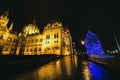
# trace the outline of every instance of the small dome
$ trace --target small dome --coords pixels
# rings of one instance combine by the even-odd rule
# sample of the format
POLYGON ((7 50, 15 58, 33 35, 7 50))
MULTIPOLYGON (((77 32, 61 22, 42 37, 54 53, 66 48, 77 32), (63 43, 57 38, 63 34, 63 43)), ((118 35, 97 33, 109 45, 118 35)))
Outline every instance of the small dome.
POLYGON ((23 33, 25 36, 28 35, 36 34, 40 33, 38 26, 35 25, 37 24, 32 23, 30 24, 28 24, 28 25, 24 27, 23 32, 23 33))

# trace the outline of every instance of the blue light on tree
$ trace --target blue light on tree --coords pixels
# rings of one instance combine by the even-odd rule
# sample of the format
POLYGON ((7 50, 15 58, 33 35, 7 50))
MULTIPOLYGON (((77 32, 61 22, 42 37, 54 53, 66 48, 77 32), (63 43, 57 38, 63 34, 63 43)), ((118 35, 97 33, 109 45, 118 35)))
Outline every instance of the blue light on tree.
POLYGON ((93 32, 89 31, 86 35, 85 40, 85 46, 88 54, 104 54, 104 52, 102 48, 101 43, 97 37, 93 32))

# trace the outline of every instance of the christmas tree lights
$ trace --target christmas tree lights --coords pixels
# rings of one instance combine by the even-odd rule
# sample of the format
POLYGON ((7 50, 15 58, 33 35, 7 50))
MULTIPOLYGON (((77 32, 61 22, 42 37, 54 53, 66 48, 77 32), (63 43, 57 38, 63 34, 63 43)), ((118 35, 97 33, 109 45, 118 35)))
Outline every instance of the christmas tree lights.
POLYGON ((104 54, 104 52, 102 48, 101 43, 97 37, 93 32, 89 31, 86 35, 85 40, 85 46, 88 54, 104 54))

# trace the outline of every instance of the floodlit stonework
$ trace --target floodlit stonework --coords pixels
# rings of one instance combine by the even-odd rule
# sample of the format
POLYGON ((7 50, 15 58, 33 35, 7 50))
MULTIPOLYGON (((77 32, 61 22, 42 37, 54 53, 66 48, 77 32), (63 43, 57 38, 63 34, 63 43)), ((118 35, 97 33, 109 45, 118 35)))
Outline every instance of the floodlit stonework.
POLYGON ((7 26, 7 25, 9 21, 8 14, 8 9, 4 14, 0 16, 0 54, 4 55, 8 55, 12 54, 17 55, 37 55, 48 54, 65 55, 71 55, 69 54, 73 53, 72 40, 70 32, 68 28, 65 28, 60 20, 53 20, 51 21, 45 26, 43 31, 40 31, 39 27, 37 25, 35 20, 33 20, 33 22, 23 27, 23 29, 19 34, 13 33, 13 24, 12 22, 10 26, 7 26), (41 32, 43 33, 40 33, 41 32))

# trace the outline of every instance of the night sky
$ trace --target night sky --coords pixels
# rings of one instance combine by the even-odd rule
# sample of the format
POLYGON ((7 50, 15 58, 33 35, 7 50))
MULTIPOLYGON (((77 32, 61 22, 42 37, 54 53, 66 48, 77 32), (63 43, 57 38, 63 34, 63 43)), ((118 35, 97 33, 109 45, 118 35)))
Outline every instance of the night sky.
POLYGON ((106 49, 113 48, 117 48, 114 38, 114 34, 116 35, 119 42, 120 44, 120 28, 119 30, 120 24, 120 8, 114 6, 118 4, 114 4, 111 0, 108 1, 100 2, 98 0, 94 1, 90 0, 0 0, 0 14, 2 14, 9 6, 10 10, 10 12, 9 19, 10 17, 10 22, 14 22, 14 29, 18 31, 22 30, 22 28, 23 26, 32 22, 35 17, 37 20, 37 25, 39 26, 40 30, 43 30, 44 26, 50 21, 55 19, 59 19, 62 21, 63 25, 68 27, 70 29, 73 40, 74 41, 75 41, 77 46, 80 46, 80 41, 83 40, 84 40, 86 34, 89 30, 95 33, 101 41, 104 48, 106 49))

